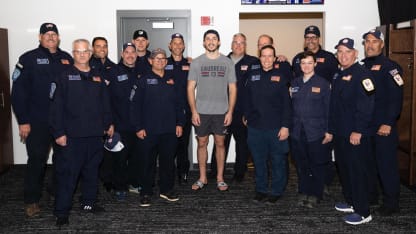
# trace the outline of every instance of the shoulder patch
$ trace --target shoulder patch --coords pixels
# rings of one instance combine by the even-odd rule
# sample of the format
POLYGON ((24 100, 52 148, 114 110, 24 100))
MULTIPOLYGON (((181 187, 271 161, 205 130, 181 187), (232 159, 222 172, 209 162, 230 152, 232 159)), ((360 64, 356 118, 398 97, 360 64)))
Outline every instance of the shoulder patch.
POLYGON ((395 82, 398 86, 403 86, 404 84, 404 82, 401 76, 399 75, 401 74, 397 74, 393 76, 393 78, 395 82))
POLYGON ((15 81, 18 79, 21 74, 21 72, 20 68, 16 65, 16 66, 12 75, 12 80, 15 81))
POLYGON ((370 78, 364 78, 366 79, 362 80, 362 84, 364 88, 367 92, 371 92, 374 91, 375 88, 373 83, 370 78))

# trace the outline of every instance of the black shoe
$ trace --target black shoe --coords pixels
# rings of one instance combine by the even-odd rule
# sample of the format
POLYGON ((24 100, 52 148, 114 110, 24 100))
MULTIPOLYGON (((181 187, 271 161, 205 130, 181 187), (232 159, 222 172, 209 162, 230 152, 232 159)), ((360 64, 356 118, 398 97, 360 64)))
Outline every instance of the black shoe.
POLYGON ((398 207, 393 208, 387 207, 383 205, 384 206, 379 207, 376 211, 376 214, 382 216, 390 216, 396 213, 400 213, 398 212, 400 211, 398 207))
POLYGON ((175 202, 179 200, 179 196, 173 191, 170 191, 166 193, 160 193, 160 197, 166 200, 171 202, 175 202))
POLYGON ((178 177, 178 181, 180 185, 184 185, 188 183, 188 174, 186 173, 182 173, 184 174, 180 174, 178 177))
POLYGON ((56 221, 56 226, 60 228, 65 225, 69 225, 69 222, 68 217, 58 217, 56 221))
POLYGON ((144 207, 149 207, 151 204, 151 200, 149 195, 144 195, 140 197, 140 202, 139 206, 144 207))
POLYGON ((269 196, 266 201, 267 204, 275 204, 280 198, 280 196, 269 196))
POLYGON ((103 207, 102 207, 98 205, 82 205, 81 208, 82 211, 88 213, 98 214, 106 211, 105 210, 103 207))
POLYGON ((253 199, 254 202, 258 203, 265 202, 267 198, 267 194, 258 192, 256 192, 256 194, 254 198, 253 199))

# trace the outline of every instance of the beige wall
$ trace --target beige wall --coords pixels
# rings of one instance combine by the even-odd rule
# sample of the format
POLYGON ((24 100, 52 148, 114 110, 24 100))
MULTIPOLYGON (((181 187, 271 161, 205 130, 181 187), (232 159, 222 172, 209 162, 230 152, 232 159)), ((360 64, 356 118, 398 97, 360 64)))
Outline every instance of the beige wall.
POLYGON ((323 20, 314 18, 312 19, 301 18, 303 19, 240 19, 240 31, 246 35, 248 43, 247 46, 247 51, 249 55, 257 56, 257 39, 260 34, 268 34, 272 36, 274 40, 274 45, 276 48, 276 53, 279 55, 285 55, 290 62, 294 56, 302 50, 304 41, 303 37, 305 28, 310 25, 315 25, 319 27, 322 35, 321 40, 324 40, 323 25, 323 20))

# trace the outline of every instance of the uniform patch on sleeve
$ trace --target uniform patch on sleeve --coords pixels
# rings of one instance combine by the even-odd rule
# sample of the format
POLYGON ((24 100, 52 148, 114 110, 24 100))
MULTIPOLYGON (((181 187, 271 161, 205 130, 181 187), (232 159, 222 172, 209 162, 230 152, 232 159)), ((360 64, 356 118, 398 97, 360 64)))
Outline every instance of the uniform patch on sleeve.
POLYGON ((404 84, 404 82, 401 76, 399 75, 401 74, 397 74, 393 76, 394 81, 395 81, 398 86, 403 86, 404 84))
POLYGON ((371 92, 374 91, 375 88, 373 83, 370 78, 367 78, 363 80, 362 83, 362 84, 364 88, 367 92, 371 92))
POLYGON ((56 83, 54 82, 52 82, 50 87, 49 98, 52 99, 53 99, 55 94, 56 88, 56 83))
POLYGON ((18 79, 21 73, 21 72, 20 68, 16 65, 16 66, 12 75, 12 80, 15 81, 18 79))

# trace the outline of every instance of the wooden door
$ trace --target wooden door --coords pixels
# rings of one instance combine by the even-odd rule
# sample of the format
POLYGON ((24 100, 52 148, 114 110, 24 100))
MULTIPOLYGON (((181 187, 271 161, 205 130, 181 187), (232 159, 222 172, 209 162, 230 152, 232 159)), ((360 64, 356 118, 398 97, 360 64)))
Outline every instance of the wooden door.
POLYGON ((0 173, 5 171, 9 166, 13 164, 13 151, 12 136, 11 113, 10 88, 9 58, 8 47, 8 34, 7 29, 0 29, 0 91, 0 173))

